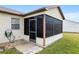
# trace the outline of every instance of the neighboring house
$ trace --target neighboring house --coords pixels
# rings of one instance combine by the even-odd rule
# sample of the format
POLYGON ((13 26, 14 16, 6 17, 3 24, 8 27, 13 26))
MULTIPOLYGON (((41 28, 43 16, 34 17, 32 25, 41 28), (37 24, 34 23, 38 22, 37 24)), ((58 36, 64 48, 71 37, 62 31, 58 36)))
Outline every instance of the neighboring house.
POLYGON ((55 6, 44 7, 46 8, 41 8, 37 10, 30 12, 26 14, 23 14, 17 11, 2 7, 0 7, 0 43, 8 42, 8 41, 4 34, 5 30, 10 29, 11 29, 16 38, 16 40, 23 39, 24 39, 30 42, 31 41, 35 43, 40 46, 45 47, 59 39, 63 37, 62 30, 62 23, 64 22, 62 22, 64 18, 63 14, 59 6, 53 5, 55 6))
POLYGON ((69 20, 63 20, 63 32, 79 32, 79 22, 77 22, 69 20))

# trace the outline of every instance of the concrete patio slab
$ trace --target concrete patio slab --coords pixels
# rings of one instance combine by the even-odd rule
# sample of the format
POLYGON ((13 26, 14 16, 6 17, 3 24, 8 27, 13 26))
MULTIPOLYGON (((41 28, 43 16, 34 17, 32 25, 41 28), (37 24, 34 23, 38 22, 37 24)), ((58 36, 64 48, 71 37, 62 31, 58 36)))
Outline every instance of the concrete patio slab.
POLYGON ((32 42, 26 42, 28 43, 16 45, 15 48, 21 52, 25 54, 33 54, 38 52, 42 50, 43 48, 36 45, 32 42))

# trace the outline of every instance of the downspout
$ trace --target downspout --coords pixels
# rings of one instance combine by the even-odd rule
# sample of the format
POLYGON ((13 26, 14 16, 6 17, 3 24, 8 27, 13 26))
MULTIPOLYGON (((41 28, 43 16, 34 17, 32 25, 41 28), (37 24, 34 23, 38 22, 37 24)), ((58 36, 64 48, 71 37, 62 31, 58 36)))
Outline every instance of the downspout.
POLYGON ((45 19, 46 21, 45 17, 46 18, 44 14, 43 16, 43 47, 45 47, 46 39, 45 41, 46 33, 46 22, 45 19))

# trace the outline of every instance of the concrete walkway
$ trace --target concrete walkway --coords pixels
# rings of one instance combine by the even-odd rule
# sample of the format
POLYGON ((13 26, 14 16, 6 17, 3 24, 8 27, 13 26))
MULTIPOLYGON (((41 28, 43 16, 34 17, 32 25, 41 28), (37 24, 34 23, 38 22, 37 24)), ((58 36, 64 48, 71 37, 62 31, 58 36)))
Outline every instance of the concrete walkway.
POLYGON ((25 54, 33 54, 38 52, 42 50, 43 48, 40 47, 35 45, 33 42, 26 42, 28 43, 24 43, 17 45, 15 45, 15 48, 21 52, 25 54))

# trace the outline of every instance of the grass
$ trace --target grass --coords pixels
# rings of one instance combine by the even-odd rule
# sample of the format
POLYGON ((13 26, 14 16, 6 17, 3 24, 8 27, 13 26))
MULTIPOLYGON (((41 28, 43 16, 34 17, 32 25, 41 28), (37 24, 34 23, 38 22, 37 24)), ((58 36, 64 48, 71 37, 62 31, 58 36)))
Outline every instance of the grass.
MULTIPOLYGON (((64 37, 61 39, 52 44, 38 53, 39 54, 79 54, 79 33, 64 33, 64 37)), ((18 49, 12 48, 14 49, 10 49, 3 51, 5 52, 0 52, 0 54, 20 54, 22 53, 17 50, 18 49)))
POLYGON ((52 44, 43 50, 38 53, 41 54, 79 54, 79 33, 64 33, 64 37, 61 39, 52 44))
POLYGON ((8 49, 2 52, 0 52, 0 54, 20 54, 22 53, 17 50, 18 49, 13 48, 12 49, 8 49))

